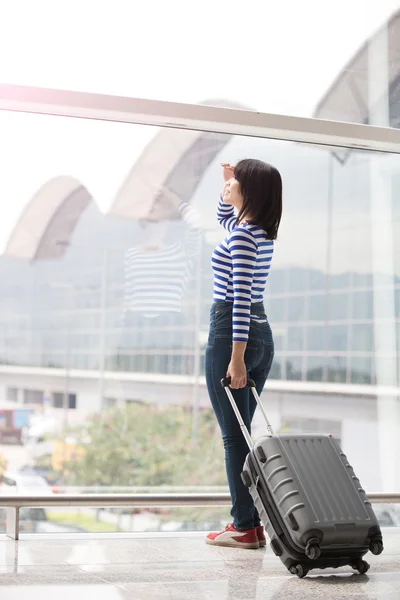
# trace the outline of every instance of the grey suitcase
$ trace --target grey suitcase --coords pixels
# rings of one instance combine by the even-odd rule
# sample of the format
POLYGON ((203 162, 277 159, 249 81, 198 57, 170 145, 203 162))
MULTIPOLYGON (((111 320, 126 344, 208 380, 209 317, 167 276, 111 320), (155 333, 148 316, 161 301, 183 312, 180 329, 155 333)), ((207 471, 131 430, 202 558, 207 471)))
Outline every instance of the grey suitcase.
POLYGON ((376 517, 367 496, 346 457, 336 440, 330 435, 298 435, 292 434, 274 435, 273 431, 252 380, 248 380, 248 384, 267 423, 268 436, 262 438, 254 444, 241 416, 229 386, 230 378, 220 380, 226 391, 250 449, 243 468, 242 481, 248 487, 270 540, 271 548, 291 573, 303 579, 311 569, 336 568, 347 565, 361 573, 366 573, 370 566, 362 557, 369 551, 377 555, 383 551, 382 534, 376 517))

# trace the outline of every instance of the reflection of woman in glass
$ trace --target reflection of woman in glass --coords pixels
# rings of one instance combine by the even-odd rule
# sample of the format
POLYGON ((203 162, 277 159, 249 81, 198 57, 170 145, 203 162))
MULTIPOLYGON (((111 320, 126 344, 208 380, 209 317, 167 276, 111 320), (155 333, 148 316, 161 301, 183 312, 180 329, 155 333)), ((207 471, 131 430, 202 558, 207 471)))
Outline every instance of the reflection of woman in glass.
POLYGON ((167 221, 151 223, 150 226, 158 225, 154 232, 146 232, 146 239, 142 245, 130 248, 125 254, 125 312, 139 312, 148 317, 157 317, 161 314, 176 313, 181 313, 184 293, 194 267, 194 263, 199 249, 201 238, 201 223, 200 216, 195 209, 185 202, 180 202, 179 207, 180 220, 184 226, 183 238, 172 242, 165 239, 169 223, 167 221))
POLYGON ((253 378, 260 395, 270 370, 274 353, 273 336, 263 307, 263 297, 282 212, 282 183, 280 174, 276 168, 258 160, 242 160, 234 167, 223 163, 225 185, 218 207, 217 215, 220 223, 228 230, 229 234, 213 253, 212 264, 214 275, 214 302, 211 309, 209 338, 206 353, 206 379, 211 402, 221 430, 225 451, 226 467, 232 502, 232 512, 233 522, 220 532, 211 533, 205 538, 208 544, 247 548, 258 548, 266 544, 263 528, 249 492, 241 480, 241 472, 248 450, 247 445, 227 396, 219 381, 226 376, 231 378, 231 387, 244 421, 249 430, 256 406, 255 399, 246 385, 247 377, 253 378))

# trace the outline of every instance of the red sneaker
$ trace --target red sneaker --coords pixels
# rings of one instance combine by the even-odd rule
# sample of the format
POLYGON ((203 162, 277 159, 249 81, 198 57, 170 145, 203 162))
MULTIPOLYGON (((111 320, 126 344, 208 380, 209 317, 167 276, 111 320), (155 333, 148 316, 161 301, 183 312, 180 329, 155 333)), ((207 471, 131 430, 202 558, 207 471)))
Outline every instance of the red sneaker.
POLYGON ((259 549, 259 543, 257 535, 256 528, 243 531, 239 531, 230 523, 225 529, 220 532, 212 532, 207 535, 205 540, 207 544, 228 547, 251 549, 259 549))
POLYGON ((264 531, 264 527, 261 525, 257 527, 256 526, 256 531, 259 544, 259 547, 265 547, 267 542, 266 543, 266 539, 264 531))

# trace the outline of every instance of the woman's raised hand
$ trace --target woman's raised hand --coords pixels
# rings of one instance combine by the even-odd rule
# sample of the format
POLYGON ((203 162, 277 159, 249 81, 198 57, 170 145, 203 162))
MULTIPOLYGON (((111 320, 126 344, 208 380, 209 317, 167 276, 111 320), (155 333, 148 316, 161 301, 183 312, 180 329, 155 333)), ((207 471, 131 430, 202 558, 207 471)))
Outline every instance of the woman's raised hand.
POLYGON ((230 165, 229 163, 221 163, 221 165, 223 169, 223 173, 224 181, 226 182, 230 180, 234 175, 234 169, 235 167, 230 165))

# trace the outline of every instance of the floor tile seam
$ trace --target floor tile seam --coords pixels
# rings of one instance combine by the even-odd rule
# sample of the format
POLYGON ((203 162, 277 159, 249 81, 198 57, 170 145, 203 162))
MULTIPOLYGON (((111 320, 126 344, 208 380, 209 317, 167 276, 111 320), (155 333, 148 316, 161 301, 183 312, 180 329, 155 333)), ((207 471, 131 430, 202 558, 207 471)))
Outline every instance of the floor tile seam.
MULTIPOLYGON (((121 583, 115 582, 111 582, 108 580, 96 575, 97 580, 101 582, 103 584, 125 591, 130 591, 121 583)), ((141 584, 141 582, 134 582, 137 583, 141 584)), ((81 572, 86 572, 84 571, 83 571, 81 572)))
MULTIPOLYGON (((228 581, 228 577, 216 578, 209 578, 206 580, 203 579, 178 581, 164 580, 161 577, 157 582, 153 581, 142 581, 122 582, 118 583, 116 582, 112 582, 108 579, 98 574, 87 571, 80 569, 82 573, 88 574, 92 574, 98 579, 107 583, 121 587, 128 584, 133 585, 137 584, 140 585, 154 585, 154 583, 165 585, 186 585, 191 582, 196 583, 215 582, 228 581)), ((269 581, 272 580, 287 580, 292 577, 288 572, 287 574, 258 577, 257 580, 269 581)))
MULTIPOLYGON (((68 566, 74 566, 74 565, 65 561, 54 563, 38 564, 34 563, 27 563, 18 561, 18 567, 36 567, 40 568, 47 567, 68 566)), ((0 568, 3 567, 12 567, 13 565, 9 563, 10 564, 4 563, 0 563, 0 568)))
MULTIPOLYGON (((76 566, 65 563, 63 564, 49 565, 45 565, 44 566, 55 567, 68 567, 65 573, 71 572, 76 575, 81 573, 85 573, 86 576, 91 576, 94 584, 97 579, 92 573, 88 572, 84 572, 80 569, 76 566)), ((10 573, 0 574, 0 587, 1 585, 1 575, 4 575, 8 577, 12 577, 14 580, 16 585, 35 585, 31 583, 27 584, 21 580, 21 576, 34 576, 37 574, 27 573, 14 573, 10 573)), ((44 568, 43 565, 20 565, 27 567, 36 567, 37 569, 44 568)), ((38 585, 46 585, 49 583, 47 581, 43 581, 38 583, 38 585)), ((60 582, 55 585, 66 585, 60 582)), ((74 585, 73 581, 70 585, 74 585)), ((51 574, 48 575, 51 576, 51 574)))
MULTIPOLYGON (((139 562, 135 562, 131 561, 127 562, 107 562, 95 563, 85 562, 73 563, 66 561, 69 565, 91 566, 102 565, 100 566, 109 565, 113 565, 117 566, 124 565, 133 565, 142 566, 148 564, 154 564, 155 560, 148 560, 150 561, 139 562)), ((161 561, 157 564, 164 565, 176 565, 180 563, 184 564, 188 563, 197 564, 201 563, 218 564, 227 562, 223 559, 218 560, 214 560, 210 561, 204 560, 177 560, 161 561)), ((234 561, 229 561, 232 563, 241 562, 243 565, 243 560, 238 559, 234 561)), ((27 564, 22 566, 28 566, 27 564)), ((279 566, 279 563, 276 564, 279 566)))
MULTIPOLYGON (((116 587, 120 589, 122 588, 117 583, 111 582, 97 574, 87 571, 84 570, 79 567, 76 568, 81 572, 81 573, 93 575, 96 579, 104 584, 105 584, 116 587)), ((86 566, 90 566, 92 565, 88 565, 86 566)))
MULTIPOLYGON (((118 584, 113 582, 113 585, 117 585, 126 591, 132 591, 133 586, 137 585, 140 586, 145 586, 147 587, 156 585, 171 586, 186 586, 191 583, 194 585, 198 583, 203 584, 205 583, 210 584, 218 584, 222 582, 228 583, 228 581, 224 579, 208 579, 210 580, 191 581, 164 581, 150 582, 146 581, 140 582, 126 582, 118 584)), ((286 576, 277 576, 272 579, 281 580, 286 580, 289 578, 286 576)))

